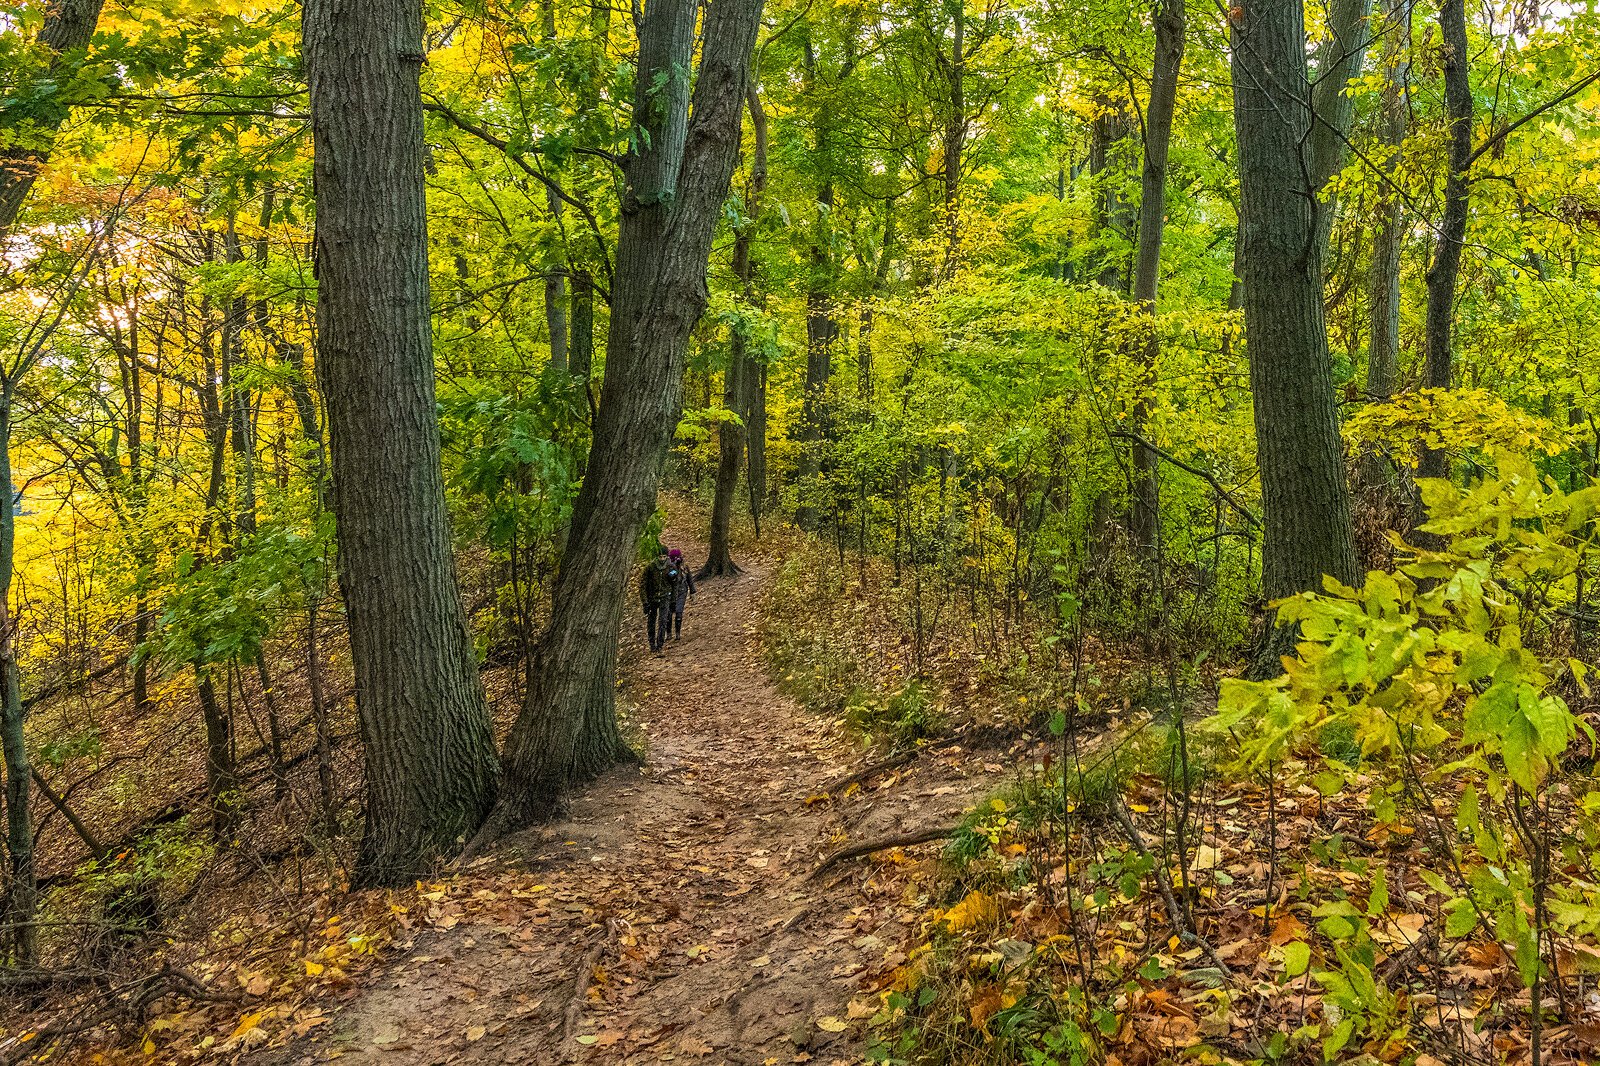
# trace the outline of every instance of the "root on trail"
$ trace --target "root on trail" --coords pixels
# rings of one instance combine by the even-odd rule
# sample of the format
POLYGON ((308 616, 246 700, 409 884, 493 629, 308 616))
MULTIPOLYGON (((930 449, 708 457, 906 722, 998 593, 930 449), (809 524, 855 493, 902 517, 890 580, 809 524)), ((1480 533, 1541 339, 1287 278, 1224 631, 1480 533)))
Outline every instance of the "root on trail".
POLYGON ((838 850, 829 855, 808 875, 808 879, 814 879, 834 866, 846 861, 897 847, 906 847, 946 839, 954 835, 960 826, 948 826, 922 830, 908 834, 870 841, 838 850))

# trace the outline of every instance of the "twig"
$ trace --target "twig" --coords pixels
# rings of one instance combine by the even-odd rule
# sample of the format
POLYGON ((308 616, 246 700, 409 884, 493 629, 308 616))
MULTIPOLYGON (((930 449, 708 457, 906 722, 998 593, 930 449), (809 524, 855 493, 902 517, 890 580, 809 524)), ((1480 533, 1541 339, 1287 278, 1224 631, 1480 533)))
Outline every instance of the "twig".
POLYGON ((948 826, 923 830, 899 836, 875 840, 847 847, 834 852, 828 856, 808 875, 808 879, 813 879, 837 864, 887 849, 911 846, 949 838, 957 832, 958 826, 948 826))
POLYGON ((1233 973, 1209 942, 1190 929, 1174 893, 1165 867, 1156 861, 1119 797, 1113 796, 1110 809, 1132 847, 1151 866, 1160 891, 1173 933, 1183 942, 1199 948, 1223 976, 1225 980, 1233 981, 1233 973))
POLYGON ((1155 453, 1173 465, 1207 481, 1218 495, 1253 526, 1257 528, 1261 527, 1261 519, 1239 502, 1230 490, 1223 486, 1213 473, 1179 459, 1169 452, 1155 445, 1141 435, 1127 430, 1114 430, 1109 433, 1113 437, 1130 440, 1155 453))

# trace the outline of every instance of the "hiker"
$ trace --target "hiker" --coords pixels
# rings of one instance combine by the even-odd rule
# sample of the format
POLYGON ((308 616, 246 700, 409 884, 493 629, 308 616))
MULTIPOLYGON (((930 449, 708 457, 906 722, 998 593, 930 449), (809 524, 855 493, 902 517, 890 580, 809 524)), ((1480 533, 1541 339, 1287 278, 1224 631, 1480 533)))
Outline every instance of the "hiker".
POLYGON ((669 552, 667 570, 667 575, 672 591, 669 612, 670 625, 675 639, 680 639, 685 606, 689 596, 697 594, 695 582, 692 572, 685 563, 681 550, 674 548, 669 552))
POLYGON ((668 573, 668 551, 663 547, 658 549, 654 559, 647 563, 640 577, 639 585, 642 605, 646 619, 648 641, 651 651, 660 653, 666 639, 674 588, 668 573))

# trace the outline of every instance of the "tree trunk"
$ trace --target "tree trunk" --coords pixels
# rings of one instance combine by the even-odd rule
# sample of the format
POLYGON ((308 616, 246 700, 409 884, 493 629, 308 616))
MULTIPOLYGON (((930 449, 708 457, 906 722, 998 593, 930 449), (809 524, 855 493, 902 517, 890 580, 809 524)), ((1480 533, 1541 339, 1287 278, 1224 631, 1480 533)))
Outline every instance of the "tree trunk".
POLYGON ((1089 170, 1095 191, 1095 229, 1101 245, 1101 261, 1096 276, 1101 285, 1119 292, 1126 291, 1125 258, 1113 245, 1127 238, 1127 205, 1120 192, 1121 177, 1116 158, 1119 147, 1127 136, 1128 124, 1125 112, 1114 110, 1109 100, 1101 100, 1102 111, 1092 120, 1089 161, 1089 170))
POLYGON ((1270 600, 1321 588, 1324 574, 1351 584, 1357 577, 1351 517, 1323 309, 1321 264, 1315 252, 1316 216, 1306 143, 1310 124, 1302 7, 1276 0, 1246 0, 1233 22, 1232 67, 1240 179, 1240 245, 1238 262, 1242 283, 1264 517, 1262 589, 1270 600))
MULTIPOLYGON (((1472 152, 1473 103, 1470 90, 1469 51, 1463 0, 1443 0, 1439 14, 1441 55, 1446 111, 1449 122, 1448 172, 1445 179, 1444 206, 1434 256, 1426 275, 1427 303, 1425 326, 1425 381, 1428 388, 1451 389, 1453 382, 1453 310, 1468 219, 1469 188, 1467 174, 1472 152)), ((1448 457, 1444 450, 1427 448, 1422 453, 1418 476, 1440 478, 1448 476, 1448 457)))
POLYGON ((196 661, 194 668, 205 736, 207 794, 211 811, 211 835, 218 844, 228 844, 238 827, 239 782, 233 757, 232 720, 218 700, 208 665, 196 661))
MULTIPOLYGON (((1369 279, 1370 301, 1368 361, 1366 391, 1369 402, 1386 402, 1398 387, 1400 309, 1400 279, 1405 215, 1402 201, 1390 190, 1384 189, 1377 207, 1369 279)), ((1392 164, 1405 135, 1409 111, 1405 96, 1406 58, 1410 35, 1410 8, 1401 0, 1385 0, 1385 44, 1383 60, 1386 75, 1380 126, 1382 140, 1391 150, 1384 158, 1385 163, 1392 164), (1398 25, 1388 24, 1401 19, 1398 25)), ((1386 479, 1382 462, 1370 455, 1363 461, 1363 478, 1371 487, 1386 479)))
POLYGON ((571 326, 568 370, 573 377, 582 383, 592 422, 595 408, 595 393, 591 379, 593 374, 594 324, 594 286, 591 274, 585 269, 575 269, 572 276, 570 304, 570 320, 571 326))
MULTIPOLYGON (((817 526, 816 497, 820 491, 821 447, 829 432, 827 395, 832 371, 832 353, 840 331, 834 314, 835 258, 832 248, 833 210, 836 195, 829 170, 829 116, 825 106, 817 111, 814 155, 820 174, 814 230, 808 253, 810 264, 806 301, 807 354, 799 429, 800 448, 797 460, 798 504, 795 521, 802 529, 811 530, 817 526)), ((809 40, 804 49, 804 82, 808 91, 816 85, 817 62, 809 40)))
POLYGON ((31 968, 37 961, 37 882, 30 803, 32 786, 31 765, 25 737, 25 709, 22 702, 17 656, 15 622, 9 605, 15 553, 15 509, 9 439, 12 415, 12 389, 8 382, 0 390, 0 486, 5 486, 6 496, 0 503, 0 752, 3 756, 7 851, 9 855, 11 882, 0 927, 10 926, 17 965, 31 968))
POLYGON ((366 768, 367 816, 354 877, 360 885, 399 885, 425 875, 480 825, 493 802, 497 767, 489 716, 453 569, 442 476, 431 344, 422 111, 418 77, 423 57, 421 0, 308 0, 304 14, 304 51, 310 89, 318 211, 315 244, 319 283, 317 368, 327 415, 339 540, 339 575, 346 605, 366 768))
MULTIPOLYGON (((1159 0, 1154 14, 1155 46, 1151 94, 1146 112, 1141 202, 1133 297, 1150 322, 1142 358, 1146 374, 1152 374, 1159 354, 1160 339, 1155 317, 1164 224, 1167 164, 1185 41, 1186 21, 1185 0, 1159 0)), ((1145 558, 1154 558, 1160 527, 1157 476, 1158 456, 1142 443, 1134 442, 1131 459, 1133 486, 1132 530, 1135 546, 1145 558)), ((1142 399, 1135 405, 1132 422, 1135 432, 1143 437, 1148 411, 1142 399)))
MULTIPOLYGON (((1348 83, 1360 74, 1366 47, 1371 36, 1367 24, 1373 0, 1334 0, 1329 15, 1329 36, 1316 50, 1311 101, 1314 113, 1310 138, 1312 177, 1319 195, 1325 191, 1330 181, 1345 165, 1354 100, 1347 91, 1348 83)), ((1325 203, 1318 201, 1316 235, 1319 263, 1325 259, 1337 210, 1337 196, 1329 195, 1325 203)))
POLYGON ((966 65, 965 14, 963 2, 949 4, 952 22, 951 33, 951 49, 946 71, 949 93, 949 111, 943 136, 944 209, 946 218, 946 243, 944 275, 952 276, 960 264, 962 236, 960 213, 960 195, 964 151, 967 132, 965 81, 966 65))
POLYGON ((686 345, 707 301, 705 277, 711 245, 740 148, 740 121, 762 0, 725 0, 707 8, 701 61, 689 125, 685 77, 672 76, 652 94, 656 74, 688 70, 697 4, 690 0, 652 0, 641 26, 633 124, 644 131, 624 169, 627 186, 619 234, 606 372, 587 472, 574 507, 567 547, 555 583, 551 624, 539 647, 531 685, 507 745, 507 771, 491 833, 553 814, 570 785, 629 756, 617 726, 614 703, 617 635, 638 539, 655 504, 662 466, 681 410, 686 345))
MULTIPOLYGON (((707 562, 698 574, 699 578, 734 575, 741 571, 731 558, 730 534, 733 505, 743 459, 754 388, 760 369, 749 354, 748 341, 737 324, 731 338, 729 364, 724 383, 724 405, 738 421, 724 419, 718 426, 719 460, 714 490, 707 562)), ((745 220, 736 237, 732 265, 744 301, 751 302, 754 296, 754 266, 751 251, 767 178, 767 124, 756 86, 752 81, 746 95, 753 133, 753 149, 745 209, 745 220)))
MULTIPOLYGON (((0 109, 0 158, 0 243, 8 237, 22 206, 53 146, 54 134, 66 117, 65 108, 52 108, 45 116, 30 108, 17 108, 10 112, 0 109), (29 130, 16 144, 5 135, 13 125, 26 121, 29 130)), ((49 6, 36 40, 50 55, 50 62, 42 80, 57 83, 72 75, 72 65, 93 38, 104 0, 59 0, 49 6)))

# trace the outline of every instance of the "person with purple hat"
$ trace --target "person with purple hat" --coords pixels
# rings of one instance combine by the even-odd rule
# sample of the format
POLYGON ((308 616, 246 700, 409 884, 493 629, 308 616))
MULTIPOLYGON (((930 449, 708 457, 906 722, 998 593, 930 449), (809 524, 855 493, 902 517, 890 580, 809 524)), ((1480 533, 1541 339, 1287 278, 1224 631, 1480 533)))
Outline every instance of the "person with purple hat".
POLYGON ((691 569, 685 563, 682 550, 674 548, 668 553, 667 576, 671 590, 671 596, 669 608, 670 625, 663 627, 670 629, 675 639, 680 639, 685 606, 689 596, 697 594, 695 582, 691 569))

